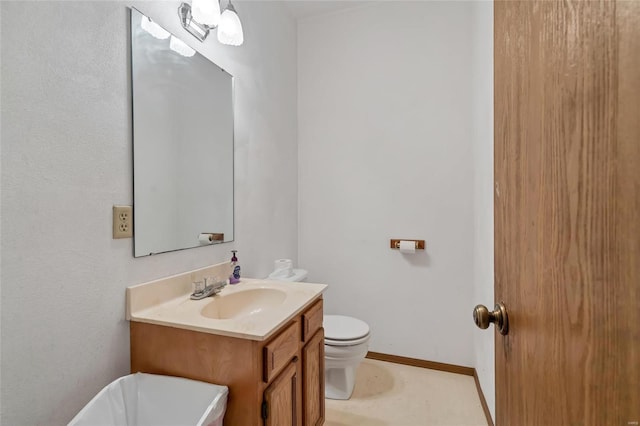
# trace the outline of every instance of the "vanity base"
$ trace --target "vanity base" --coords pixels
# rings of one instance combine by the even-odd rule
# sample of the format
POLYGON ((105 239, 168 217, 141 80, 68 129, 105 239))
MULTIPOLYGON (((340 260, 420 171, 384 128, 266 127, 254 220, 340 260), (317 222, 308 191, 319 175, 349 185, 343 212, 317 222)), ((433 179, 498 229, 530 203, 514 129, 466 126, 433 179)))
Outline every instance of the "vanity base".
POLYGON ((317 322, 318 315, 322 316, 322 299, 318 299, 307 310, 279 328, 271 340, 259 341, 218 335, 171 327, 132 321, 130 325, 131 351, 131 371, 182 377, 230 387, 225 422, 230 425, 260 425, 264 424, 321 425, 324 421, 324 352, 313 349, 318 341, 322 342, 324 337, 321 321, 317 322), (273 394, 278 396, 278 402, 269 407, 273 394), (290 402, 283 409, 282 400, 290 402))

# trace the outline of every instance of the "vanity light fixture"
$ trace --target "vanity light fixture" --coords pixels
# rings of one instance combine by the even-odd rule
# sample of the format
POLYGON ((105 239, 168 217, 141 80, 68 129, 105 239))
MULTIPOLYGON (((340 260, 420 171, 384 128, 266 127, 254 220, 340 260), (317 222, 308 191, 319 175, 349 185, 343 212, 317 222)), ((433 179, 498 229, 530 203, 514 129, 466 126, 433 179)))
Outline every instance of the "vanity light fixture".
POLYGON ((220 16, 221 14, 219 0, 192 0, 191 9, 193 19, 203 25, 213 28, 217 27, 220 20, 220 16))
POLYGON ((227 45, 238 46, 242 44, 244 40, 243 35, 243 31, 241 22, 230 0, 229 1, 227 7, 222 14, 220 18, 220 23, 217 32, 217 37, 219 42, 227 45))
POLYGON ((221 14, 219 0, 192 0, 192 4, 182 3, 178 9, 178 14, 183 28, 200 41, 204 41, 208 36, 210 31, 217 28, 218 32, 217 37, 219 42, 223 44, 237 46, 241 45, 244 41, 242 25, 235 9, 229 0, 227 6, 221 14))

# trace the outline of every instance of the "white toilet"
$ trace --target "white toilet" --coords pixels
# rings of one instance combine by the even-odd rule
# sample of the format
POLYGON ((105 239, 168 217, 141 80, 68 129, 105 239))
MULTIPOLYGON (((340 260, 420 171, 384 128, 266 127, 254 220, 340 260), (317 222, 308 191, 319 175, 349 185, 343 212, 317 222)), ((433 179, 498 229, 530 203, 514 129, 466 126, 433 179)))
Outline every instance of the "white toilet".
MULTIPOLYGON (((368 352, 370 328, 365 322, 355 318, 339 315, 324 315, 323 325, 325 334, 325 397, 331 399, 338 399, 345 400, 350 398, 354 388, 357 368, 368 352)), ((273 279, 298 282, 307 280, 307 271, 302 269, 293 269, 289 259, 276 260, 274 272, 269 275, 269 279, 273 279)))
POLYGON ((339 315, 324 315, 325 343, 325 397, 331 399, 349 399, 353 392, 357 368, 368 352, 369 340, 369 327, 365 322, 355 318, 339 315))

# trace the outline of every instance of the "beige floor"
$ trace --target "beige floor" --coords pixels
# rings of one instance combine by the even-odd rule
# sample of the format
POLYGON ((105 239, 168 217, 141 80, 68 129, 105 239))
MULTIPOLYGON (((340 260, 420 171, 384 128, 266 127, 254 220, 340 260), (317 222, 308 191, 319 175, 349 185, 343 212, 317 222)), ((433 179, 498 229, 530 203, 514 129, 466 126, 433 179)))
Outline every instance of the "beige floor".
POLYGON ((351 399, 346 401, 326 399, 326 419, 325 426, 352 426, 356 425, 377 426, 448 426, 452 425, 463 426, 472 426, 487 425, 473 377, 373 360, 365 359, 359 367, 354 392, 351 399))

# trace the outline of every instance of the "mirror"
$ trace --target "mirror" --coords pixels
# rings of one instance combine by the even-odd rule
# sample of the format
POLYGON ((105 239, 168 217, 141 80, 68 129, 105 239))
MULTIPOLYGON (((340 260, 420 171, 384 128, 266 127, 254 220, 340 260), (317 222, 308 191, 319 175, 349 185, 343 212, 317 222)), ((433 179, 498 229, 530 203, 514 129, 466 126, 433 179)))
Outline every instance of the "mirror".
POLYGON ((135 9, 131 9, 131 61, 133 117, 134 213, 134 256, 136 257, 224 242, 233 241, 233 148, 233 77, 135 9), (211 241, 200 234, 212 234, 211 241))

